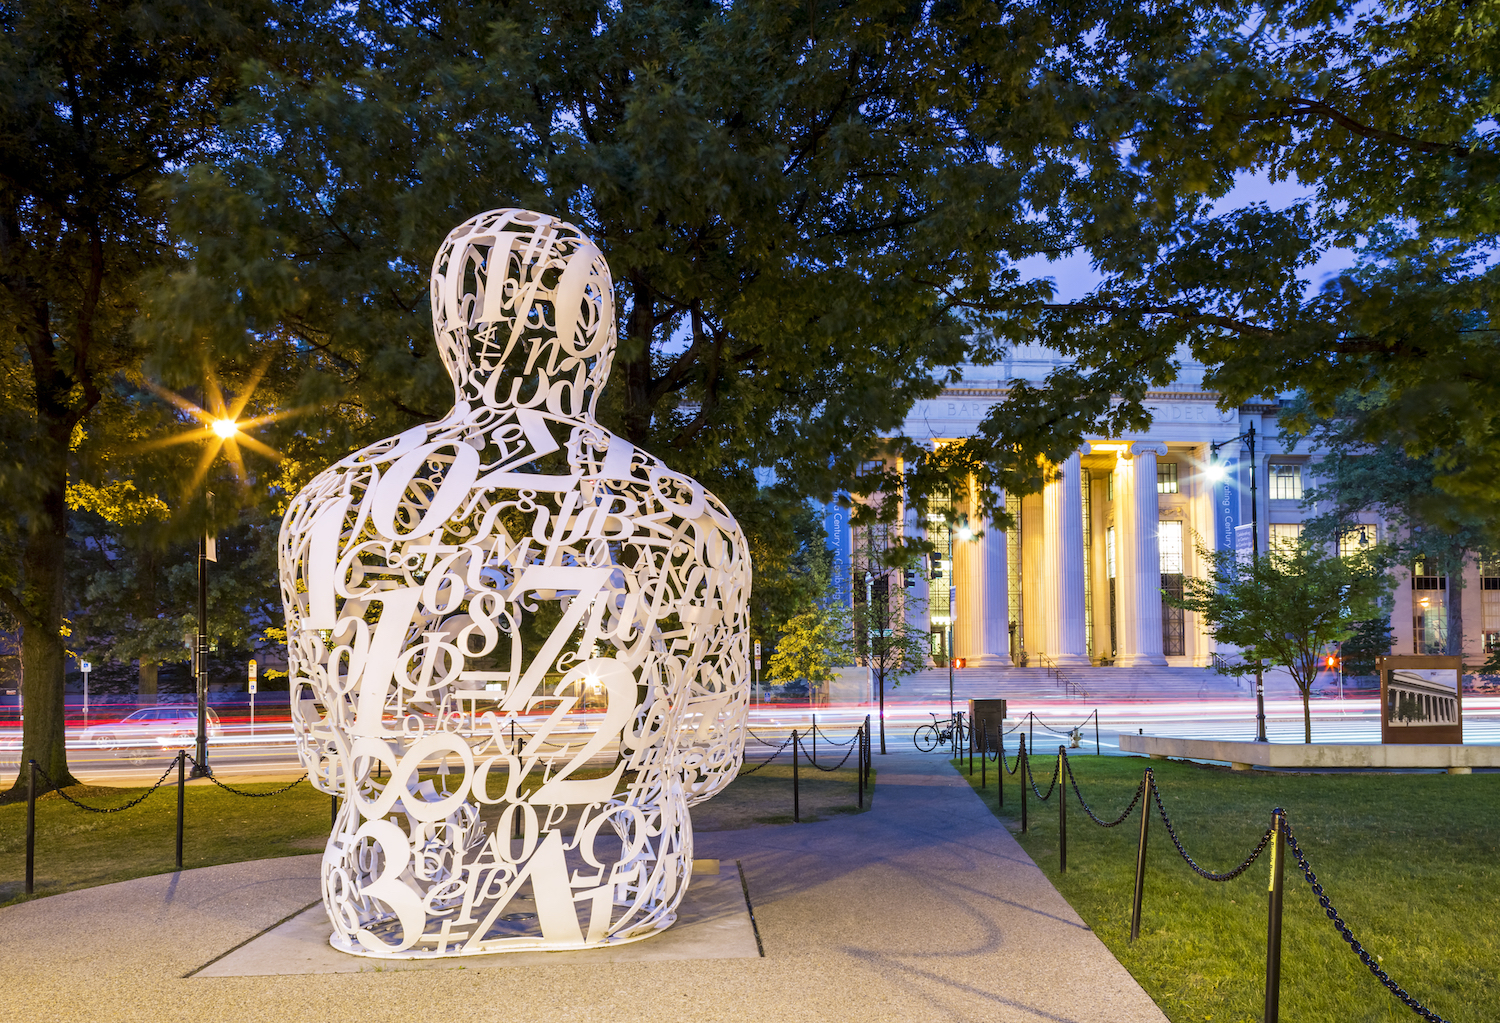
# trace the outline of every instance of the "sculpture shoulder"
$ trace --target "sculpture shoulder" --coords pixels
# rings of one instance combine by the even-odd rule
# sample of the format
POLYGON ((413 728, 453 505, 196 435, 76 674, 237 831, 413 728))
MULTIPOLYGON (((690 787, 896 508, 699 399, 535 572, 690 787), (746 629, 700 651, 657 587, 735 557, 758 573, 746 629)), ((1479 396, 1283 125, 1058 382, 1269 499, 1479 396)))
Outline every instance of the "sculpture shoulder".
POLYGON ((733 515, 722 501, 705 486, 690 476, 673 469, 660 459, 640 449, 624 439, 600 429, 598 439, 602 441, 603 457, 581 457, 574 461, 586 478, 607 486, 621 487, 634 495, 644 508, 689 520, 707 519, 732 539, 744 543, 744 535, 733 515))

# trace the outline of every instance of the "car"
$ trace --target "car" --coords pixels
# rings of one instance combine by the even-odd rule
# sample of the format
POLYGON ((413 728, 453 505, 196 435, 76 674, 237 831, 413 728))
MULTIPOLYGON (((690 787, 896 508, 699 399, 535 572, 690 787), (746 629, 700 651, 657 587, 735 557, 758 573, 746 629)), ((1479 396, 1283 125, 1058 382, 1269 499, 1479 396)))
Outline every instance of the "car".
MULTIPOLYGON (((138 709, 116 722, 89 727, 81 733, 80 739, 83 743, 103 749, 114 749, 123 746, 153 745, 176 746, 189 744, 197 736, 197 721, 196 708, 192 705, 170 705, 138 709)), ((222 733, 222 727, 215 711, 207 708, 207 733, 210 738, 218 738, 222 733)))

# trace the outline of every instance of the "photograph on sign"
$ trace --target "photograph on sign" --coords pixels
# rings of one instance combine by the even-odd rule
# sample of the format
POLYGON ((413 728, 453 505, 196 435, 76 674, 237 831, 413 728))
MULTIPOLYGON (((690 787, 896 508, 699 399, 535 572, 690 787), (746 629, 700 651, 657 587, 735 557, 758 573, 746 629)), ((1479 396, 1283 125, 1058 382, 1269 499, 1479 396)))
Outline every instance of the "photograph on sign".
POLYGON ((1386 716, 1391 727, 1406 727, 1456 724, 1458 720, 1458 697, 1454 670, 1450 669, 1395 669, 1391 673, 1386 696, 1386 716))
POLYGON ((1452 656, 1393 655, 1377 659, 1381 680, 1381 719, 1382 741, 1388 743, 1439 744, 1459 743, 1463 742, 1462 687, 1462 663, 1460 658, 1452 656))

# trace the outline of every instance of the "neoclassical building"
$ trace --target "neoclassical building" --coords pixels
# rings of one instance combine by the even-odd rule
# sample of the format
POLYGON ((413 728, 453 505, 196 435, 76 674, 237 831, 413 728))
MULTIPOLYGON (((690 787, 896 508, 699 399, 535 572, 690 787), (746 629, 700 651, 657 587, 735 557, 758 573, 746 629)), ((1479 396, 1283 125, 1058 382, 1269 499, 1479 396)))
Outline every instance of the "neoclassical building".
MULTIPOLYGON (((1215 393, 1203 389, 1203 368, 1184 356, 1174 387, 1147 395, 1154 422, 1139 435, 1091 438, 1057 467, 1060 476, 1040 493, 1020 499, 1018 530, 973 520, 975 539, 952 538, 952 564, 941 554, 937 573, 917 572, 914 606, 930 632, 934 659, 946 656, 951 624, 952 654, 975 667, 1049 663, 1057 665, 1209 666, 1216 651, 1214 641, 1192 614, 1163 605, 1162 592, 1180 591, 1184 575, 1204 574, 1198 545, 1225 550, 1250 543, 1251 477, 1254 473, 1260 549, 1297 534, 1311 511, 1301 506, 1309 455, 1281 444, 1274 405, 1252 404, 1221 411, 1215 393), (1253 427, 1257 447, 1253 464, 1245 439, 1253 427)), ((1041 381, 1061 360, 1050 350, 1035 346, 1017 348, 1000 365, 965 368, 963 378, 938 397, 917 403, 906 422, 906 435, 934 445, 970 436, 1014 379, 1041 381)), ((1397 575, 1392 620, 1396 652, 1435 652, 1445 637, 1449 581, 1426 572, 1420 563, 1397 575)), ((1500 568, 1475 564, 1465 573, 1464 615, 1465 651, 1476 656, 1500 642, 1500 568)), ((829 516, 830 535, 842 564, 860 577, 859 544, 842 513, 829 516)), ((951 543, 940 511, 923 523, 908 521, 907 532, 925 535, 944 553, 951 543)), ((1375 542, 1382 526, 1370 515, 1345 543, 1375 542)), ((969 511, 968 495, 956 494, 957 511, 969 511)))

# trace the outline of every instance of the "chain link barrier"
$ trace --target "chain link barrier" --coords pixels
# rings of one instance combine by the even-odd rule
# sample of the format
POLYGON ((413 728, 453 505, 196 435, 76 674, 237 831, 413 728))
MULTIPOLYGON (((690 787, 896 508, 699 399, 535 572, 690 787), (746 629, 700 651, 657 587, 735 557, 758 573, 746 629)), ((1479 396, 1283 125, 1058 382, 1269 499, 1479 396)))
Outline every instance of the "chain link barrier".
MULTIPOLYGON (((1446 1019, 1429 1009, 1405 990, 1379 965, 1379 961, 1356 938, 1319 881, 1295 836, 1285 811, 1277 808, 1274 813, 1275 824, 1269 827, 1245 860, 1227 872, 1214 872, 1202 867, 1186 850, 1166 809, 1152 769, 1146 768, 1129 805, 1115 820, 1106 822, 1097 815, 1084 799, 1066 752, 1061 750, 1060 761, 1080 805, 1095 823, 1106 828, 1118 826, 1127 820, 1148 789, 1161 819, 1179 855, 1196 874, 1209 881, 1224 882, 1236 879, 1255 863, 1275 836, 1277 828, 1281 829, 1288 847, 1323 911, 1339 935, 1376 979, 1404 1005, 1429 1023, 1451 1023, 1446 1019)), ((1042 800, 1046 800, 1037 789, 1028 759, 1026 771, 1033 789, 1042 800)))
POLYGON ((808 753, 799 735, 797 744, 803 755, 807 757, 807 763, 822 772, 831 772, 839 770, 853 753, 855 748, 852 742, 845 745, 849 747, 839 763, 830 767, 824 767, 816 763, 808 753))
POLYGON ((824 739, 831 745, 840 747, 849 745, 855 742, 859 735, 858 731, 851 736, 850 739, 843 742, 838 742, 830 735, 819 726, 814 723, 813 731, 817 734, 821 734, 824 739))
POLYGON ((1415 1013, 1430 1023, 1449 1023, 1445 1019, 1427 1008, 1396 983, 1379 965, 1378 960, 1362 946, 1336 909, 1317 878, 1294 836, 1290 823, 1283 812, 1279 818, 1287 842, 1306 880, 1312 889, 1321 907, 1337 932, 1374 976, 1400 1001, 1415 1013))
POLYGON ((1057 787, 1060 772, 1056 766, 1046 795, 1043 795, 1037 785, 1031 766, 1031 756, 1029 752, 1025 759, 1025 766, 1026 778, 1040 802, 1047 802, 1057 787))
POLYGON ((788 738, 763 761, 752 768, 739 770, 736 775, 741 776, 752 774, 773 762, 792 741, 792 737, 788 735, 788 738))
POLYGON ((1268 828, 1248 857, 1237 866, 1229 871, 1221 873, 1208 870, 1199 865, 1186 851, 1166 810, 1153 772, 1148 769, 1149 786, 1160 816, 1173 843, 1181 857, 1195 873, 1207 880, 1218 882, 1230 881, 1240 876, 1258 859, 1274 835, 1274 828, 1268 828))
MULTIPOLYGON (((279 789, 262 793, 252 793, 232 787, 220 781, 210 773, 203 776, 216 786, 238 796, 253 798, 265 798, 281 794, 286 792, 307 780, 309 776, 305 773, 295 781, 279 789)), ((192 755, 187 755, 186 760, 194 765, 195 769, 199 767, 198 763, 192 755)))
POLYGON ((1145 789, 1145 783, 1144 779, 1139 783, 1130 803, 1120 815, 1112 821, 1107 822, 1100 818, 1083 798, 1071 766, 1070 760, 1064 752, 1063 762, 1071 786, 1080 805, 1095 824, 1105 828, 1112 828, 1120 825, 1128 819, 1143 796, 1145 789))
POLYGON ((93 807, 81 802, 53 783, 47 772, 34 761, 28 761, 47 782, 51 789, 68 802, 82 810, 98 814, 118 813, 138 805, 160 788, 177 765, 175 756, 156 783, 140 796, 118 807, 107 808, 93 807))

